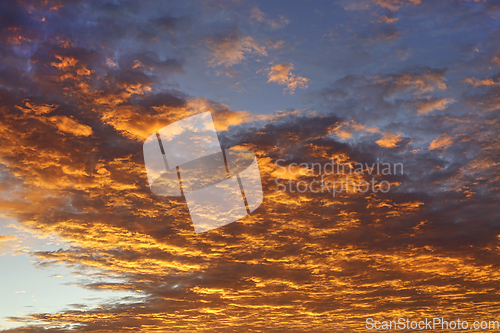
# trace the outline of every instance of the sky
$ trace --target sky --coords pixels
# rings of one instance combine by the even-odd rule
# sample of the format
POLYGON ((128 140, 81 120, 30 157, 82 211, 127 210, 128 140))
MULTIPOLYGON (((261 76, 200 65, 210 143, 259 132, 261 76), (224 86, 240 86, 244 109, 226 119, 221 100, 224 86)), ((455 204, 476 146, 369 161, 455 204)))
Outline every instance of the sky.
POLYGON ((366 318, 381 320, 440 318, 468 320, 497 320, 500 310, 500 120, 500 2, 483 0, 221 1, 137 1, 20 0, 0 2, 0 332, 366 332, 366 318), (257 156, 264 197, 261 206, 245 218, 208 232, 195 234, 185 199, 154 195, 149 188, 142 148, 145 139, 163 127, 190 116, 210 110, 222 148, 245 148, 257 156), (385 181, 387 192, 380 187, 365 191, 297 191, 297 183, 310 184, 324 177, 337 182, 385 181), (308 166, 328 164, 333 160, 344 165, 364 164, 364 172, 328 175, 307 171, 308 166), (403 165, 403 172, 367 172, 382 163, 403 165))

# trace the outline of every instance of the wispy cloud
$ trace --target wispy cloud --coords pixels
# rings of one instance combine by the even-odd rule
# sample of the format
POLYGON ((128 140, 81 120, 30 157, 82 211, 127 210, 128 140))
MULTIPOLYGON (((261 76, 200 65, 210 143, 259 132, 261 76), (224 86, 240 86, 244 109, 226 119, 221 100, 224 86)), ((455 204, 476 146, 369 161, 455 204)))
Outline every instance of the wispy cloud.
POLYGON ((387 148, 394 148, 398 146, 398 143, 403 139, 398 136, 398 135, 391 133, 384 133, 381 139, 377 140, 376 142, 380 147, 387 148))
POLYGON ((411 103, 411 104, 416 106, 418 114, 426 114, 435 110, 445 110, 447 107, 447 105, 454 102, 454 98, 427 98, 429 99, 419 100, 418 101, 411 103))
POLYGON ((433 150, 442 148, 446 148, 453 144, 453 139, 449 136, 445 136, 447 135, 437 138, 431 142, 429 146, 429 150, 433 150))
POLYGON ((282 15, 280 15, 278 20, 270 19, 268 19, 266 14, 264 13, 256 6, 257 7, 253 7, 250 11, 251 15, 251 18, 256 20, 258 22, 264 23, 268 25, 271 29, 280 29, 286 27, 290 22, 290 20, 286 18, 282 15))
POLYGON ((212 66, 217 66, 224 65, 225 67, 229 67, 238 64, 246 58, 248 54, 255 54, 259 56, 266 56, 268 55, 263 45, 259 45, 252 36, 247 36, 243 37, 236 35, 232 36, 228 36, 215 39, 211 39, 205 40, 211 52, 211 58, 208 63, 212 66))
POLYGON ((281 63, 268 68, 264 71, 268 74, 268 82, 273 82, 277 83, 281 85, 286 85, 285 92, 290 92, 288 93, 293 94, 297 88, 302 89, 308 88, 309 79, 293 74, 292 71, 294 67, 292 63, 281 63))

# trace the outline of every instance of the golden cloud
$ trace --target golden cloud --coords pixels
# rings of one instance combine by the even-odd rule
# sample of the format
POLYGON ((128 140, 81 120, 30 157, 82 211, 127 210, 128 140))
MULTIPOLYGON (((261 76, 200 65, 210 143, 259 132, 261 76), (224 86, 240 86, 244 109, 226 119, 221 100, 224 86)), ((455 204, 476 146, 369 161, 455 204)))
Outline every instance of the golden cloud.
POLYGON ((480 80, 475 78, 466 78, 463 82, 470 84, 471 84, 475 87, 482 86, 500 86, 500 82, 496 82, 492 79, 491 78, 485 79, 480 80))
POLYGON ((403 140, 402 139, 399 135, 388 132, 383 134, 382 138, 376 141, 376 142, 380 147, 387 148, 393 148, 398 147, 398 143, 403 140))
POLYGON ((441 136, 432 141, 429 146, 429 150, 432 150, 446 148, 453 144, 453 140, 450 136, 446 135, 442 136, 441 136))
POLYGON ((413 105, 417 106, 417 113, 420 114, 426 114, 435 110, 444 110, 447 108, 448 104, 455 102, 454 99, 450 98, 442 98, 430 99, 431 98, 424 100, 420 100, 416 102, 410 103, 413 105))
POLYGON ((246 58, 245 54, 254 54, 262 56, 268 56, 264 46, 259 45, 251 36, 242 37, 234 36, 214 40, 214 39, 205 40, 212 53, 212 58, 208 61, 209 65, 214 66, 225 65, 223 66, 229 67, 239 63, 246 58))
POLYGON ((284 90, 292 94, 297 88, 304 89, 308 88, 308 85, 309 79, 299 76, 293 74, 292 71, 294 67, 292 63, 280 63, 269 68, 265 70, 268 75, 268 82, 275 82, 281 85, 285 85, 288 87, 284 90))

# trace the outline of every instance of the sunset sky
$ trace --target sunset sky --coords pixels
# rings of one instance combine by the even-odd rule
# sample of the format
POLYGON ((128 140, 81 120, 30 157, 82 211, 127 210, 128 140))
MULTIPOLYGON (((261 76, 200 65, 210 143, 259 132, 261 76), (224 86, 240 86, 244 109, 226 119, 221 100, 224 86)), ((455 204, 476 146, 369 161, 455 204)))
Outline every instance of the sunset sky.
POLYGON ((0 3, 0 332, 364 332, 367 317, 382 320, 437 318, 500 321, 500 1, 477 0, 417 0, 247 1, 243 0, 139 1, 17 0, 0 3), (154 132, 181 119, 210 110, 222 148, 242 147, 256 154, 262 180, 263 204, 246 218, 197 235, 184 198, 157 196, 150 191, 143 156, 142 143, 154 132), (285 175, 295 182, 319 180, 321 176, 304 172, 296 164, 330 163, 332 159, 345 164, 401 163, 404 173, 347 175, 349 182, 374 179, 390 184, 390 191, 327 193, 281 191, 276 178, 284 177, 277 163, 295 172, 285 175))

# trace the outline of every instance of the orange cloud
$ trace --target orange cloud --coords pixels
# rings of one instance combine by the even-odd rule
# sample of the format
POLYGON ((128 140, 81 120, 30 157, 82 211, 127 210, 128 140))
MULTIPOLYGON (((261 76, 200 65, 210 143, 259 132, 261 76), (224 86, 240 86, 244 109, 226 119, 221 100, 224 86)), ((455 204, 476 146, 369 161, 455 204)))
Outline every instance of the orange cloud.
POLYGON ((206 41, 212 53, 212 58, 208 61, 209 65, 214 66, 225 65, 223 66, 229 67, 239 63, 246 58, 245 54, 254 54, 262 56, 268 56, 264 46, 260 46, 251 36, 241 37, 235 36, 237 37, 225 37, 217 40, 211 39, 206 41))
POLYGON ((268 74, 268 82, 275 82, 282 85, 286 85, 288 87, 284 90, 292 94, 297 88, 304 89, 308 88, 308 85, 309 79, 299 76, 294 75, 291 71, 295 68, 292 63, 280 63, 265 70, 268 74))
POLYGON ((397 11, 403 4, 408 3, 412 3, 413 5, 417 5, 421 3, 421 0, 373 0, 374 3, 384 8, 386 8, 392 11, 397 11))
POLYGON ((449 136, 445 135, 440 137, 439 137, 432 141, 429 146, 429 150, 432 150, 446 148, 450 146, 453 142, 453 139, 449 136))
POLYGON ((382 138, 376 141, 376 142, 380 147, 387 148, 393 148, 398 147, 398 143, 403 140, 398 135, 388 132, 383 134, 382 138))
POLYGON ((74 67, 78 61, 77 59, 70 57, 65 57, 57 55, 54 56, 60 61, 58 62, 52 62, 51 65, 57 68, 62 69, 66 69, 70 67, 74 67))
POLYGON ((250 10, 251 16, 251 18, 255 19, 257 21, 262 23, 266 23, 270 28, 274 29, 278 29, 283 28, 289 24, 291 20, 289 20, 283 16, 279 15, 279 20, 268 19, 266 18, 266 14, 261 11, 258 7, 254 7, 250 10))
POLYGON ((13 241, 17 239, 15 236, 12 236, 0 235, 0 251, 8 247, 10 247, 9 246, 8 242, 13 241))
POLYGON ((29 100, 24 100, 24 106, 15 106, 17 108, 25 113, 28 118, 31 113, 35 115, 37 120, 42 121, 46 123, 55 125, 60 132, 69 133, 78 136, 90 136, 93 132, 90 126, 82 124, 76 120, 70 117, 62 115, 56 115, 48 117, 39 117, 45 115, 46 115, 52 112, 59 107, 56 105, 51 105, 45 104, 39 105, 35 105, 29 102, 29 100))
POLYGON ((448 89, 445 83, 445 78, 439 73, 429 72, 419 75, 413 75, 406 73, 397 78, 395 83, 402 88, 413 89, 419 92, 433 92, 435 89, 444 90, 448 89))
POLYGON ((395 75, 375 75, 371 80, 376 85, 387 88, 386 98, 392 99, 402 94, 411 94, 420 97, 428 97, 429 93, 439 90, 447 90, 446 79, 442 70, 434 70, 427 68, 421 68, 395 75))
POLYGON ((444 110, 446 109, 448 104, 455 102, 454 99, 450 98, 436 98, 438 99, 433 99, 421 100, 410 104, 417 106, 417 110, 418 114, 426 114, 432 111, 437 110, 444 110))
POLYGON ((76 136, 87 136, 92 135, 93 132, 90 126, 79 123, 78 121, 67 116, 59 115, 60 116, 55 116, 48 118, 48 122, 49 121, 56 125, 59 131, 72 134, 76 136))
POLYGON ((53 111, 58 108, 58 106, 54 104, 54 105, 45 104, 39 105, 34 105, 27 100, 24 100, 24 107, 18 106, 15 107, 26 113, 33 113, 36 115, 42 115, 47 114, 53 111))
POLYGON ((379 22, 382 23, 389 24, 394 23, 398 21, 398 18, 392 17, 391 18, 386 15, 384 15, 379 18, 379 22))
POLYGON ((345 121, 340 123, 332 129, 332 133, 335 133, 340 139, 345 140, 352 138, 353 133, 359 132, 378 133, 382 133, 379 128, 374 126, 368 127, 362 124, 358 123, 354 121, 345 121))
POLYGON ((500 82, 496 82, 492 79, 491 78, 479 80, 480 79, 470 78, 466 78, 463 82, 471 84, 475 87, 482 86, 500 86, 500 82))
MULTIPOLYGON (((170 105, 160 105, 150 107, 153 111, 136 108, 129 106, 119 106, 121 98, 117 100, 111 99, 102 99, 103 107, 102 112, 103 121, 112 126, 127 137, 141 142, 147 138, 150 134, 167 125, 183 118, 202 112, 211 111, 214 119, 215 126, 218 131, 222 131, 227 130, 230 126, 234 126, 252 120, 252 116, 247 111, 230 111, 227 106, 221 104, 215 103, 203 98, 193 98, 189 99, 182 105, 168 106, 170 105)), ((128 93, 121 95, 125 98, 128 93)))
POLYGON ((380 6, 380 7, 388 9, 392 11, 397 11, 402 6, 407 3, 410 3, 414 5, 417 5, 421 3, 421 0, 357 0, 351 1, 345 3, 344 8, 348 10, 366 10, 373 7, 373 4, 380 6))

